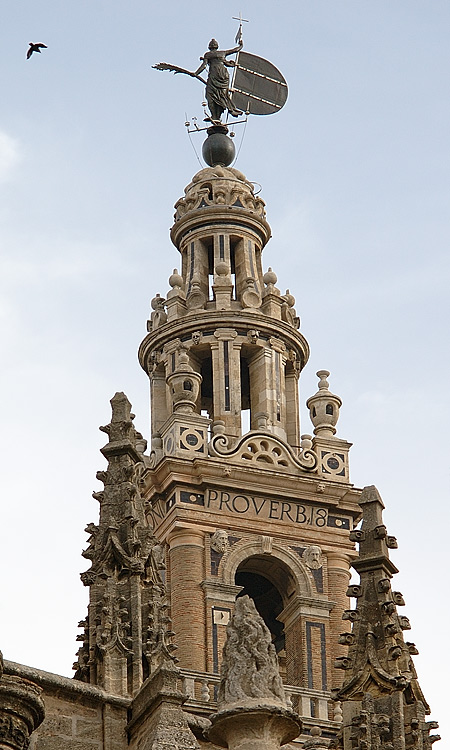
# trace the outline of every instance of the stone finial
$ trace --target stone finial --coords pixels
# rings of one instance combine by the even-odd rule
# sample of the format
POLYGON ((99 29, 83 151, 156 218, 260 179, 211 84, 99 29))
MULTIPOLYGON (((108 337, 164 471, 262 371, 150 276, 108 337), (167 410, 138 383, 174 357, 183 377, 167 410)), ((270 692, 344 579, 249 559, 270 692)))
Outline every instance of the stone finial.
POLYGON ((271 267, 269 267, 267 272, 264 274, 263 279, 265 285, 267 286, 271 285, 274 286, 277 282, 278 279, 276 273, 273 271, 271 267))
POLYGON ((278 668, 276 652, 269 631, 250 597, 244 596, 237 599, 234 616, 227 628, 227 639, 223 651, 222 674, 218 697, 218 707, 236 703, 242 704, 251 701, 276 703, 285 706, 286 700, 278 668))
POLYGON ((218 696, 218 712, 211 717, 212 724, 207 737, 213 743, 231 750, 276 750, 299 735, 301 730, 301 723, 297 715, 288 707, 279 673, 276 652, 268 629, 249 596, 237 598, 234 615, 227 627, 227 638, 223 651, 222 673, 218 696))
POLYGON ((326 378, 330 375, 329 371, 321 370, 316 373, 319 380, 319 388, 318 392, 307 400, 307 407, 310 411, 310 417, 314 427, 314 434, 320 436, 327 437, 331 437, 337 432, 335 427, 339 417, 339 410, 342 404, 342 400, 337 396, 331 393, 328 388, 329 384, 326 378))
POLYGON ((183 285, 183 279, 181 275, 179 274, 177 269, 175 268, 172 273, 168 280, 169 285, 175 290, 181 290, 181 289, 183 285))
POLYGON ((228 264, 224 261, 218 261, 215 266, 215 272, 219 277, 223 277, 227 276, 229 272, 229 268, 228 264))

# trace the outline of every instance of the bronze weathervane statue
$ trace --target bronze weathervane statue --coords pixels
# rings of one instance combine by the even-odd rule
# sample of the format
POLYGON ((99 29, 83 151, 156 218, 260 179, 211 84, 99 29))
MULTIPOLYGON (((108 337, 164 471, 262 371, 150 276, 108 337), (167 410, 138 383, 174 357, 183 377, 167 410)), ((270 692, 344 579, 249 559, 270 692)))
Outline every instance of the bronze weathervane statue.
POLYGON ((220 120, 224 112, 234 117, 251 114, 261 115, 274 113, 281 109, 286 101, 288 92, 286 81, 278 69, 271 63, 263 58, 243 51, 242 30, 242 23, 245 19, 239 18, 240 24, 235 40, 237 45, 230 49, 220 50, 218 42, 214 39, 210 41, 208 51, 200 58, 201 64, 195 72, 171 64, 162 62, 154 65, 152 68, 186 74, 199 80, 206 85, 206 97, 209 113, 204 120, 212 124, 207 129, 208 137, 203 146, 203 155, 207 164, 230 164, 234 158, 234 145, 228 136, 228 126, 220 120), (227 68, 234 68, 231 84, 227 68), (208 73, 206 80, 200 75, 207 67, 208 73), (235 60, 226 59, 235 54, 235 60))

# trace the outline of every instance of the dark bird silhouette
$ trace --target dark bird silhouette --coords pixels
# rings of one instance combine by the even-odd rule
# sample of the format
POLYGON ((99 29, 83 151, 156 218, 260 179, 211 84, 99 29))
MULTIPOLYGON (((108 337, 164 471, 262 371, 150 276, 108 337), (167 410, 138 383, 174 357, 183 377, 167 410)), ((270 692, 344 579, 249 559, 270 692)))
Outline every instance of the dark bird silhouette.
POLYGON ((32 43, 31 41, 29 48, 27 52, 26 58, 29 59, 33 53, 34 52, 42 53, 40 48, 47 48, 47 45, 46 45, 42 43, 32 43))

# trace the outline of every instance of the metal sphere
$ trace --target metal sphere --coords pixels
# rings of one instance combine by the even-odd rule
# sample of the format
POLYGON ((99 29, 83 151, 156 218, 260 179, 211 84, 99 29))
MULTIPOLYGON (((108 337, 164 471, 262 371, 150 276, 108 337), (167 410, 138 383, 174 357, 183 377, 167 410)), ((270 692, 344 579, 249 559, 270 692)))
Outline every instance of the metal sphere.
POLYGON ((203 144, 202 151, 203 159, 209 166, 214 167, 219 165, 227 167, 232 163, 235 157, 235 147, 233 142, 225 133, 216 132, 209 135, 203 144))

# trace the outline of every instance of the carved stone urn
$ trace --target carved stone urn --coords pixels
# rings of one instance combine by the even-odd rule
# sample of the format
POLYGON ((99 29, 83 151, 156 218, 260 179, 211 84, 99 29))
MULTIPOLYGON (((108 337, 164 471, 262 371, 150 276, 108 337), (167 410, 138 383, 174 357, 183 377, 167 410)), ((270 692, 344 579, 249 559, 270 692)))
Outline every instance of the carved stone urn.
POLYGON ((173 404, 173 411, 181 413, 190 414, 194 411, 197 400, 202 379, 201 375, 195 372, 189 362, 189 358, 186 351, 181 351, 178 358, 178 365, 175 371, 165 379, 169 387, 173 404))
POLYGON ((319 380, 319 391, 308 399, 306 405, 310 412, 310 417, 314 427, 314 434, 326 437, 332 437, 336 432, 336 426, 339 416, 339 410, 342 404, 342 400, 337 396, 333 394, 329 391, 327 378, 330 374, 329 371, 321 370, 316 373, 319 380))

